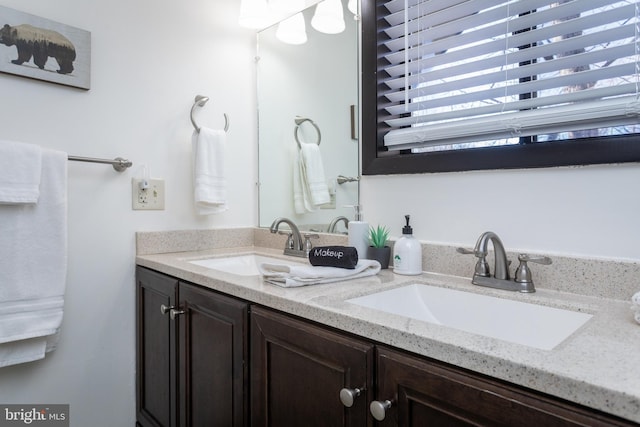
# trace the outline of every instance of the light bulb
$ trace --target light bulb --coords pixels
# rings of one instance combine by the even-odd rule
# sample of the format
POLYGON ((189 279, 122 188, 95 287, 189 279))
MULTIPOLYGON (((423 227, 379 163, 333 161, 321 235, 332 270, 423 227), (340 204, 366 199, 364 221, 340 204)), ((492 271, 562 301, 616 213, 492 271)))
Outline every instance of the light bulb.
POLYGON ((348 3, 348 10, 355 15, 357 15, 357 0, 349 0, 348 3))
POLYGON ((280 22, 276 31, 276 37, 281 41, 288 44, 298 45, 306 43, 307 39, 304 17, 302 13, 298 13, 280 22))
POLYGON ((344 31, 345 25, 341 0, 325 0, 317 4, 315 12, 311 22, 312 27, 316 29, 317 31, 328 34, 336 34, 344 31))
POLYGON ((239 24, 244 27, 256 29, 260 29, 264 27, 270 16, 266 0, 242 0, 241 2, 240 9, 239 24))
POLYGON ((304 0, 269 0, 269 8, 275 12, 279 14, 285 14, 285 16, 289 14, 301 11, 305 6, 304 0))

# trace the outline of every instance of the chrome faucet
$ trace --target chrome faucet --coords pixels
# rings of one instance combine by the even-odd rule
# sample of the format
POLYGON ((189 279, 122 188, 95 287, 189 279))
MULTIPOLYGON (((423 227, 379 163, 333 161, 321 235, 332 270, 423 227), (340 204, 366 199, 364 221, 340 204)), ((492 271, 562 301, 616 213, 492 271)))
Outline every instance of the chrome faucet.
POLYGON ((490 277, 490 272, 487 265, 486 258, 488 254, 488 244, 491 240, 494 250, 494 278, 501 280, 509 280, 508 262, 505 250, 501 240, 494 232, 489 231, 483 233, 479 238, 474 249, 475 254, 479 258, 476 267, 475 273, 483 277, 490 277))
POLYGON ((348 228, 349 219, 344 216, 339 216, 335 218, 329 223, 329 225, 327 231, 329 233, 335 233, 336 228, 337 224, 341 221, 345 223, 344 224, 345 228, 348 228))
POLYGON ((515 272, 515 279, 511 280, 509 276, 509 268, 510 262, 507 258, 505 250, 501 240, 494 232, 487 231, 480 236, 473 250, 462 248, 457 248, 457 252, 464 254, 474 254, 478 259, 476 263, 472 280, 472 284, 500 289, 530 293, 535 292, 535 287, 531 275, 531 271, 527 265, 528 261, 546 265, 551 264, 552 260, 546 256, 536 257, 525 254, 521 254, 517 257, 520 263, 515 272), (494 250, 494 273, 492 277, 486 258, 488 254, 488 242, 492 243, 494 250))
POLYGON ((305 242, 298 228, 292 220, 285 218, 278 218, 270 225, 270 232, 273 233, 287 234, 288 236, 287 240, 285 244, 284 254, 293 256, 306 257, 311 249, 309 238, 310 236, 306 236, 305 242), (278 231, 278 229, 281 223, 285 223, 290 227, 291 232, 278 231))

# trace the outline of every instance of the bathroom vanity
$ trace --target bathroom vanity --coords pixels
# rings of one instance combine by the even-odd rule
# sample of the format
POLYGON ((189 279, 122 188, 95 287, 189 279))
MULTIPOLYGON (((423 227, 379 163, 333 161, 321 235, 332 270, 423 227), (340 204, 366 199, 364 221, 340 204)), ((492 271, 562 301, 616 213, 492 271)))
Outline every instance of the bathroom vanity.
POLYGON ((535 295, 516 295, 502 291, 473 288, 467 279, 430 274, 408 279, 383 270, 380 275, 351 281, 299 288, 283 288, 263 282, 259 276, 217 270, 193 263, 199 260, 256 252, 286 261, 280 250, 262 246, 259 237, 233 239, 242 246, 223 248, 228 243, 202 244, 191 249, 169 245, 155 254, 139 248, 137 260, 137 349, 138 421, 141 426, 211 425, 230 426, 310 426, 533 425, 601 425, 632 426, 640 422, 640 366, 636 363, 640 329, 630 321, 628 305, 618 300, 608 300, 539 289, 535 295), (593 318, 551 351, 490 338, 349 303, 349 299, 402 286, 410 281, 593 313, 593 318))

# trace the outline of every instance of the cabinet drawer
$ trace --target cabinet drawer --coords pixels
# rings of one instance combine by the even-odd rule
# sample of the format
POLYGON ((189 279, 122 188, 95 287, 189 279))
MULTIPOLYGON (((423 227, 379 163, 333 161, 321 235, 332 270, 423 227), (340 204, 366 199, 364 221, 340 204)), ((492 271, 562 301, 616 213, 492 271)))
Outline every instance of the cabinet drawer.
POLYGON ((391 401, 391 406, 379 426, 437 426, 449 427, 462 426, 527 426, 543 427, 565 426, 629 426, 633 424, 563 401, 448 365, 409 355, 381 346, 377 348, 378 401, 391 401))

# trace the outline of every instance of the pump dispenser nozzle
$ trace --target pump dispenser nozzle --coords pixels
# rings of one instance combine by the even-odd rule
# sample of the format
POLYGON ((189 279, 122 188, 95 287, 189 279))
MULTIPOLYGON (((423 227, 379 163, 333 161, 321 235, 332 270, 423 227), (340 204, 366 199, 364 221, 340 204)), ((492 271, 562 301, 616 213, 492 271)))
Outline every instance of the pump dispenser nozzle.
POLYGON ((402 234, 412 234, 412 228, 409 224, 410 219, 410 215, 405 215, 406 224, 403 228, 402 230, 402 234))

